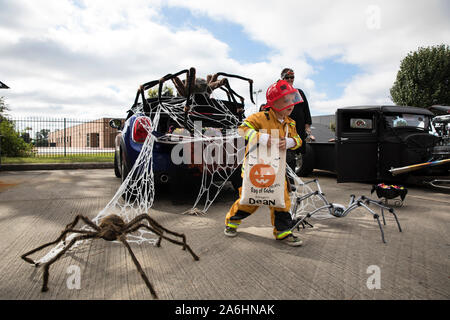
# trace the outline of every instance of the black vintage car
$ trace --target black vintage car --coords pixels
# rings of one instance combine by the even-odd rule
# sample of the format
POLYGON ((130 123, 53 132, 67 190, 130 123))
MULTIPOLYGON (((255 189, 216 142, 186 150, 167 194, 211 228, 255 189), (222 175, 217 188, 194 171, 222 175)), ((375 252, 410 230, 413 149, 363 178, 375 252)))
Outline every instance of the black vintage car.
POLYGON ((408 183, 409 182, 427 182, 449 176, 450 163, 437 166, 426 166, 422 169, 394 176, 390 169, 408 166, 432 161, 448 159, 450 155, 436 152, 436 147, 442 139, 436 132, 432 124, 432 119, 434 115, 431 111, 421 108, 397 106, 358 106, 338 109, 335 114, 336 124, 335 138, 333 142, 312 142, 307 144, 307 152, 302 161, 301 175, 307 175, 314 169, 319 169, 336 172, 338 182, 368 182, 383 181, 408 183))

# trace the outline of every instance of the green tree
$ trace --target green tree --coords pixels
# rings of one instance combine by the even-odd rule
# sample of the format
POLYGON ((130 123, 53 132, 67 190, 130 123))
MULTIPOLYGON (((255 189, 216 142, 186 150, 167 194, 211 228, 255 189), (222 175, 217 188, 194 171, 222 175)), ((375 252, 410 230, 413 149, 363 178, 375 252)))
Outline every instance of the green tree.
POLYGON ((8 108, 6 104, 3 96, 1 96, 0 99, 0 119, 4 119, 4 118, 6 115, 6 111, 8 111, 8 108))
POLYGON ((38 132, 36 132, 36 137, 35 142, 37 147, 47 147, 49 146, 48 137, 50 130, 48 129, 42 129, 38 132))
POLYGON ((401 61, 400 68, 397 74, 397 78, 390 90, 391 98, 395 104, 401 105, 427 108, 429 106, 438 104, 443 105, 450 105, 450 50, 448 45, 442 45, 427 47, 420 47, 417 51, 411 52, 401 61))
POLYGON ((33 143, 33 140, 30 135, 29 131, 33 130, 32 129, 32 128, 27 126, 27 127, 20 132, 20 137, 27 143, 33 143))
MULTIPOLYGON (((173 97, 174 95, 173 90, 172 88, 167 86, 168 85, 164 85, 162 91, 162 96, 168 96, 173 97)), ((153 88, 155 89, 149 89, 147 92, 149 98, 154 98, 158 97, 158 88, 153 88)))
POLYGON ((5 102, 4 97, 0 97, 0 125, 1 147, 1 155, 11 157, 18 157, 31 156, 33 147, 31 144, 25 142, 20 133, 16 130, 13 122, 6 118, 6 111, 9 110, 5 102))

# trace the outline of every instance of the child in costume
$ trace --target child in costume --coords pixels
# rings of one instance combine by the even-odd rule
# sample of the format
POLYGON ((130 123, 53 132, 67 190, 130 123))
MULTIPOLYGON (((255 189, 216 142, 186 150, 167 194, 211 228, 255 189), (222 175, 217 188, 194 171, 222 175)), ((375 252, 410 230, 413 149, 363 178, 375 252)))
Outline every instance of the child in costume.
MULTIPOLYGON (((242 125, 239 128, 239 134, 245 138, 248 142, 248 146, 255 143, 259 143, 259 147, 263 146, 272 147, 277 146, 282 151, 289 149, 295 150, 301 146, 302 142, 296 130, 295 121, 289 118, 295 104, 302 102, 302 98, 296 89, 291 86, 286 80, 279 80, 268 88, 266 95, 267 103, 264 110, 253 114, 246 118, 242 125), (275 139, 268 134, 260 132, 261 130, 272 132, 277 129, 279 138, 275 139)), ((285 208, 270 207, 271 217, 275 239, 292 246, 298 246, 302 245, 302 241, 292 233, 291 228, 293 224, 290 212, 290 203, 289 192, 287 188, 287 181, 285 180, 284 192, 285 208)), ((226 216, 225 223, 226 226, 224 232, 226 236, 233 237, 237 235, 237 230, 242 220, 249 216, 257 210, 259 206, 240 204, 242 192, 242 186, 239 190, 239 198, 232 206, 226 216)))

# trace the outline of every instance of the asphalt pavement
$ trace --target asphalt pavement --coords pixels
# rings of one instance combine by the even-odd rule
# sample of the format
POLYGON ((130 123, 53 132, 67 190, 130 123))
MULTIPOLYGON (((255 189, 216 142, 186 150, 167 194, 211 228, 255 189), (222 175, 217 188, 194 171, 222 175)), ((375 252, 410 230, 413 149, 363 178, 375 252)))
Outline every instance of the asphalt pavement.
MULTIPOLYGON (((399 217, 403 232, 399 232, 392 216, 386 214, 386 226, 383 226, 387 243, 382 243, 376 219, 359 207, 346 217, 311 221, 315 228, 300 229, 299 235, 304 242, 302 247, 290 247, 273 239, 269 210, 263 207, 243 222, 236 238, 228 238, 223 233, 225 214, 236 198, 231 185, 227 185, 205 215, 180 214, 193 206, 195 199, 194 194, 185 190, 159 190, 149 214, 167 229, 186 234, 188 243, 201 259, 196 261, 178 246, 166 241, 159 247, 144 243, 131 246, 160 299, 205 300, 271 299, 280 300, 332 299, 356 300, 361 299, 450 299, 449 245, 450 195, 410 186, 404 205, 394 208, 399 217)), ((93 218, 106 206, 118 189, 120 182, 110 169, 0 171, 0 251, 2 255, 0 267, 0 299, 82 299, 153 299, 126 249, 122 244, 98 240, 92 241, 59 259, 50 269, 49 292, 41 293, 42 271, 21 260, 20 255, 42 244, 56 239, 67 224, 80 214, 93 218)), ((370 196, 371 185, 359 183, 337 183, 333 175, 317 173, 310 178, 318 178, 329 202, 348 204, 350 194, 370 196)))

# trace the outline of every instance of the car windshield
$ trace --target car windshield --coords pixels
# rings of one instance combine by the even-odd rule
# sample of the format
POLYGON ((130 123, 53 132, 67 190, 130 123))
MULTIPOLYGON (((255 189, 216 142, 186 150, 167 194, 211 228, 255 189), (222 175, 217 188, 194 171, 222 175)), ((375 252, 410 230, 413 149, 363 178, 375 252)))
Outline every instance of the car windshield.
POLYGON ((386 115, 385 117, 387 125, 392 128, 407 127, 411 128, 411 127, 425 130, 429 128, 429 117, 424 115, 412 114, 403 113, 403 114, 390 115, 386 115))

